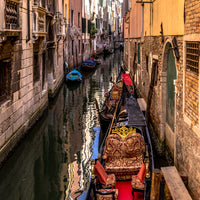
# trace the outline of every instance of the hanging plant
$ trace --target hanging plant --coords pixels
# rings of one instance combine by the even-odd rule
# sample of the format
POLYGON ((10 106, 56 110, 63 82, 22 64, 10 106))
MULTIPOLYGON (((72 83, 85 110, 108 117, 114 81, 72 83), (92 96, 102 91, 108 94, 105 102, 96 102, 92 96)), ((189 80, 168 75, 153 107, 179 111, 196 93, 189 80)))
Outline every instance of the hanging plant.
POLYGON ((91 23, 90 35, 91 37, 95 37, 95 34, 98 32, 96 28, 95 29, 95 24, 93 23, 91 23))

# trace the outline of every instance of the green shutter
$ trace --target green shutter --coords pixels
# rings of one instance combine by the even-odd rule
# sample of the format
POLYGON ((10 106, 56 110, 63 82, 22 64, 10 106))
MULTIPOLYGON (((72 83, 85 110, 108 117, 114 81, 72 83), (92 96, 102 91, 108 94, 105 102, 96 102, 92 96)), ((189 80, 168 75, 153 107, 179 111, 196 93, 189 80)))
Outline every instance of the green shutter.
POLYGON ((86 33, 86 18, 82 18, 82 33, 86 33))
POLYGON ((90 33, 91 27, 91 22, 92 21, 88 20, 88 33, 90 33))

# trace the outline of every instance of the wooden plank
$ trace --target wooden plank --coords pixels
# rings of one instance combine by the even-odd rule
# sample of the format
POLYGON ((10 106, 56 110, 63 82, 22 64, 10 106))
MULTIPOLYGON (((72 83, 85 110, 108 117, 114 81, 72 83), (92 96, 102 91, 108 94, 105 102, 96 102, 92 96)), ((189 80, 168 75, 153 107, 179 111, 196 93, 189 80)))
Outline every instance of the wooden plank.
POLYGON ((141 111, 146 111, 147 107, 147 105, 144 99, 142 98, 138 98, 137 101, 140 107, 141 111))
POLYGON ((152 181, 151 188, 150 199, 153 200, 159 200, 160 192, 160 175, 161 177, 160 172, 160 170, 158 169, 154 169, 152 173, 152 181))
POLYGON ((161 170, 167 185, 169 189, 170 193, 172 197, 172 199, 177 200, 192 200, 192 199, 189 194, 178 172, 175 166, 172 166, 168 167, 161 167, 161 170))

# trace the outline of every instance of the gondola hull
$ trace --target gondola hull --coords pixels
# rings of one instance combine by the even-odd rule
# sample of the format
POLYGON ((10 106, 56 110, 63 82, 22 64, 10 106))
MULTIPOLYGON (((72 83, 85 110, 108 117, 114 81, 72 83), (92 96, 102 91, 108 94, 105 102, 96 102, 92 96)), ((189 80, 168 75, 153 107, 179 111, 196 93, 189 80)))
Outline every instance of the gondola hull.
MULTIPOLYGON (((121 97, 118 103, 113 117, 108 126, 106 134, 104 139, 99 150, 100 156, 98 158, 105 170, 107 174, 114 173, 117 181, 115 185, 117 190, 119 194, 119 200, 122 200, 122 195, 120 198, 120 194, 121 190, 120 185, 130 184, 129 190, 131 186, 131 191, 126 191, 128 196, 132 195, 140 194, 143 200, 149 200, 150 198, 151 181, 152 171, 154 168, 153 154, 150 136, 143 113, 140 108, 138 104, 136 99, 132 96, 126 95, 131 93, 122 93, 121 97), (141 169, 141 164, 143 161, 146 168, 146 172, 145 176, 144 187, 141 191, 134 188, 133 183, 134 178, 138 173, 141 169), (120 151, 124 151, 130 155, 135 155, 134 151, 135 152, 141 151, 144 156, 140 163, 135 163, 133 158, 128 157, 126 163, 130 163, 127 169, 124 169, 128 166, 122 164, 124 159, 123 157, 124 153, 119 153, 120 151), (130 142, 130 138, 134 137, 138 136, 142 142, 142 145, 135 145, 140 149, 134 149, 134 146, 130 142), (128 116, 127 116, 126 120, 121 120, 119 113, 123 104, 126 108, 128 116), (111 160, 112 164, 109 164, 109 158, 104 155, 109 154, 113 156, 111 160), (117 158, 116 162, 112 160, 116 157, 117 158), (126 147, 130 143, 130 149, 126 147), (126 144, 125 140, 129 140, 126 144), (131 148, 133 149, 132 151, 131 153, 131 148), (113 146, 116 145, 116 148, 113 146)), ((102 184, 98 184, 99 180, 98 175, 97 177, 94 169, 93 171, 93 175, 91 179, 90 185, 87 193, 86 200, 96 199, 97 195, 106 195, 106 192, 100 193, 102 184)))
POLYGON ((91 70, 96 68, 97 63, 94 61, 89 59, 89 60, 84 61, 81 66, 81 69, 86 70, 91 70))

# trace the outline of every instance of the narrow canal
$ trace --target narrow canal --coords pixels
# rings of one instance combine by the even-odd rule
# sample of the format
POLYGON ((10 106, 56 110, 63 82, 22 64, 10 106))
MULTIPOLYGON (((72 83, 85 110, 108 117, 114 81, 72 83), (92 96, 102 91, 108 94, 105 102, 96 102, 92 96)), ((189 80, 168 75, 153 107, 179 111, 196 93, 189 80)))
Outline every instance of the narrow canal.
POLYGON ((100 129, 95 104, 95 97, 101 106, 104 100, 104 93, 110 89, 112 85, 109 80, 111 76, 115 79, 122 63, 122 54, 118 51, 106 58, 102 58, 102 64, 98 66, 95 71, 88 73, 83 73, 83 81, 78 85, 68 86, 65 82, 54 101, 49 103, 48 109, 43 116, 30 131, 3 165, 0 169, 0 200, 60 200, 83 199, 85 198, 87 188, 89 185, 89 178, 91 174, 91 167, 90 163, 91 159, 96 158, 98 154, 98 144, 100 129))

